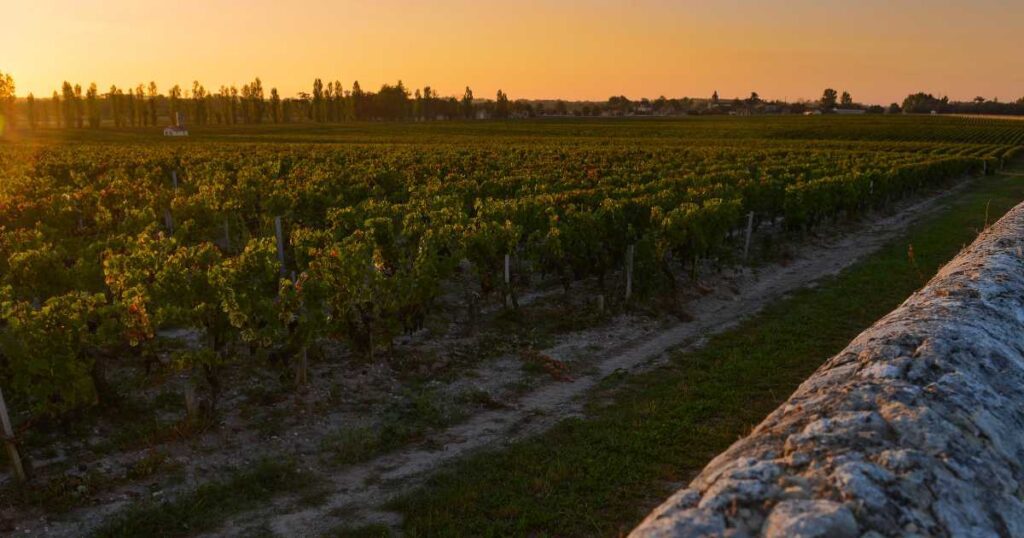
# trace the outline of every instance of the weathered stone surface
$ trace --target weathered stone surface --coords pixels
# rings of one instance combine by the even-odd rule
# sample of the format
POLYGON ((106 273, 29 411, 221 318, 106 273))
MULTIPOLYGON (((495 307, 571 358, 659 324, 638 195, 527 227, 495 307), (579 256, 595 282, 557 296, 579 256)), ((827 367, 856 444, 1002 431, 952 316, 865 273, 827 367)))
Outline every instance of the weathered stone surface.
POLYGON ((715 458, 691 484, 649 515, 631 535, 635 537, 698 536, 1024 536, 1024 255, 1024 204, 1008 214, 945 267, 927 286, 855 339, 846 349, 831 359, 749 435, 715 458))

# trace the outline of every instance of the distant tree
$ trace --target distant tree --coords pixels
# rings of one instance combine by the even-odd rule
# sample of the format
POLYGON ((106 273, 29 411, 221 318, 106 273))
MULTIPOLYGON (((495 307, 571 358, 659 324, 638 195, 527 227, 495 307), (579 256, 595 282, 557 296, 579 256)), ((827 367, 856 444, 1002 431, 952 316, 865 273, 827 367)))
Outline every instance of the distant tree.
POLYGON ((836 108, 838 95, 837 91, 831 88, 827 88, 823 93, 823 95, 820 101, 820 106, 823 111, 831 111, 836 108))
POLYGON ((841 95, 840 104, 844 107, 850 107, 854 105, 852 97, 849 92, 845 91, 841 95))
POLYGON ((944 112, 949 102, 948 98, 944 97, 940 99, 930 94, 919 92, 919 93, 908 95, 904 101, 902 107, 903 112, 908 113, 928 113, 932 111, 944 112))
POLYGON ((338 121, 344 121, 348 119, 348 115, 346 112, 347 108, 344 102, 348 99, 345 96, 345 89, 341 84, 341 80, 336 80, 334 83, 334 114, 338 121))
POLYGON ((607 101, 607 108, 615 114, 620 115, 629 114, 632 108, 632 104, 630 100, 623 95, 610 97, 607 101))
MULTIPOLYGON (((511 103, 511 111, 518 117, 535 117, 535 111, 532 105, 527 100, 518 100, 511 103)), ((567 110, 565 114, 568 114, 567 110)))
POLYGON ((95 83, 91 83, 86 94, 86 107, 89 127, 93 129, 98 129, 100 126, 101 115, 99 99, 98 89, 95 83))
POLYGON ((720 100, 717 90, 715 91, 714 91, 710 101, 711 105, 715 105, 719 104, 719 100, 720 100))
POLYGON ((435 115, 434 106, 434 94, 432 88, 429 86, 424 86, 422 94, 422 100, 420 108, 425 120, 433 120, 435 115))
POLYGON ((281 119, 282 123, 289 123, 292 116, 293 103, 293 99, 286 99, 282 101, 281 110, 281 119))
POLYGON ((661 114, 668 112, 671 107, 670 102, 664 95, 660 95, 656 100, 654 100, 652 104, 654 112, 661 114))
POLYGON ((233 85, 228 89, 228 107, 230 115, 230 123, 234 125, 238 123, 240 105, 239 107, 239 89, 233 85))
POLYGON ((873 105, 868 107, 866 111, 869 114, 883 114, 886 110, 885 108, 879 105, 873 105))
POLYGON ((148 122, 145 112, 145 87, 141 84, 135 85, 135 97, 132 103, 132 115, 136 117, 133 125, 145 126, 148 122))
POLYGON ((36 108, 37 124, 38 126, 45 127, 50 125, 50 107, 45 100, 37 100, 36 108))
POLYGON ((377 117, 388 120, 400 120, 406 118, 409 108, 409 94, 402 81, 398 81, 396 85, 392 86, 387 84, 383 85, 374 97, 374 107, 377 117))
POLYGON ((466 119, 474 119, 474 96, 471 88, 467 85, 461 103, 462 116, 466 119))
POLYGON ((129 89, 126 99, 127 114, 129 118, 129 122, 132 127, 135 127, 138 123, 139 116, 138 111, 138 101, 136 98, 134 89, 130 88, 129 89))
POLYGON ((264 117, 265 101, 265 96, 261 79, 257 76, 250 85, 250 106, 252 121, 257 124, 262 123, 264 117))
POLYGON ((902 110, 899 104, 895 103, 891 103, 888 108, 888 113, 891 114, 898 114, 902 112, 902 110))
POLYGON ((122 126, 121 119, 122 115, 121 106, 121 100, 118 94, 119 90, 115 85, 111 85, 107 95, 107 100, 110 105, 111 111, 111 116, 114 122, 114 126, 118 128, 122 126))
POLYGON ((36 101, 34 95, 30 92, 26 98, 27 118, 29 128, 33 130, 37 128, 38 121, 36 107, 36 101))
POLYGON ((757 92, 752 92, 750 96, 747 101, 747 105, 756 106, 760 104, 761 100, 757 92))
POLYGON ((16 89, 14 80, 11 75, 0 72, 0 115, 4 116, 4 121, 0 123, 0 132, 6 129, 5 124, 13 128, 16 125, 14 105, 16 100, 15 93, 16 89))
POLYGON ((418 121, 422 121, 424 119, 423 114, 423 98, 421 90, 417 88, 414 91, 412 102, 412 114, 414 118, 418 121))
POLYGON ((198 125, 204 125, 208 123, 207 96, 207 92, 204 86, 194 80, 192 90, 192 121, 198 125))
POLYGON ((312 100, 312 108, 313 120, 318 123, 321 123, 325 121, 324 112, 324 94, 323 83, 320 78, 316 78, 313 83, 312 100))
POLYGON ((76 95, 73 87, 68 81, 64 81, 62 86, 63 102, 63 111, 64 127, 69 128, 73 126, 80 127, 77 123, 76 104, 76 95))
POLYGON ((240 92, 239 110, 241 111, 242 124, 248 124, 252 122, 252 116, 251 97, 252 89, 250 84, 246 84, 241 87, 240 92))
POLYGON ((83 98, 82 88, 80 84, 75 84, 73 91, 74 112, 76 128, 82 129, 85 124, 85 104, 83 98))
POLYGON ((270 104, 271 116, 273 123, 277 124, 282 122, 281 105, 281 100, 276 87, 272 87, 270 93, 270 104))
POLYGON ((55 122, 55 126, 59 129, 62 125, 61 115, 62 113, 60 96, 56 90, 54 90, 51 97, 51 105, 53 112, 55 122))
POLYGON ((158 114, 157 99, 159 95, 157 86, 155 82, 151 81, 148 86, 147 91, 148 103, 147 101, 149 120, 149 124, 155 126, 158 122, 158 114))
POLYGON ((181 112, 180 105, 180 100, 182 96, 182 88, 176 84, 169 90, 168 97, 168 102, 170 119, 172 124, 177 124, 178 118, 178 113, 181 112))
POLYGON ((976 96, 973 101, 977 104, 982 104, 986 102, 986 98, 985 98, 981 96, 976 96))
POLYGON ((495 116, 500 119, 505 119, 509 118, 510 109, 508 96, 503 91, 499 89, 496 94, 495 109, 495 116))
POLYGON ((359 120, 366 119, 367 113, 365 99, 365 95, 358 81, 354 81, 351 92, 351 115, 354 119, 359 120))

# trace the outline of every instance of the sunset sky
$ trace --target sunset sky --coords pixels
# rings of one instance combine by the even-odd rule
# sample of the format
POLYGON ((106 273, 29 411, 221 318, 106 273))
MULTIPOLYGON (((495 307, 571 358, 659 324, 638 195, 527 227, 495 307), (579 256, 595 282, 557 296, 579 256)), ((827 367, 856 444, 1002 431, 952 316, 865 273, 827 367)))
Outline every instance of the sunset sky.
POLYGON ((209 89, 247 82, 256 76, 288 96, 309 89, 313 78, 340 79, 347 88, 357 79, 366 90, 401 78, 410 87, 432 86, 443 94, 460 94, 468 83, 479 97, 492 97, 499 87, 513 98, 603 99, 620 93, 632 98, 706 96, 716 89, 725 97, 744 96, 755 90, 766 98, 818 98, 826 85, 851 92, 858 101, 889 104, 918 89, 966 100, 978 95, 1012 101, 1024 96, 1024 3, 1019 0, 815 0, 636 0, 490 1, 486 0, 378 1, 336 0, 180 0, 4 0, 0 70, 14 75, 20 94, 48 95, 64 81, 129 86, 155 79, 162 91, 175 82, 187 88, 197 79, 209 89))

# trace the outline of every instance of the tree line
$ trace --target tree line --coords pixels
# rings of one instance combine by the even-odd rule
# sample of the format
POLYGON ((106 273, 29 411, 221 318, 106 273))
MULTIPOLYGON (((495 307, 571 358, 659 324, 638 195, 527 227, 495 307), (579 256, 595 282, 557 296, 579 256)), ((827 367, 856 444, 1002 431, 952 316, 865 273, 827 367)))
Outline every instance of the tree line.
POLYGON ((811 110, 829 113, 838 109, 862 109, 870 113, 946 113, 1024 115, 1024 98, 1008 103, 978 97, 969 102, 958 102, 924 93, 910 94, 901 104, 893 103, 887 107, 856 104, 849 92, 827 88, 816 102, 765 101, 755 91, 746 99, 721 100, 716 90, 711 98, 653 99, 630 100, 624 96, 613 96, 604 102, 532 101, 512 100, 500 89, 493 99, 477 99, 468 85, 461 96, 444 96, 429 86, 410 90, 400 81, 394 84, 383 84, 376 92, 363 90, 357 80, 347 89, 338 81, 314 80, 310 92, 300 92, 296 97, 282 97, 274 86, 267 91, 259 77, 241 86, 221 86, 214 92, 196 80, 186 89, 176 84, 162 94, 155 82, 124 88, 112 85, 103 92, 94 82, 86 87, 66 81, 46 99, 30 93, 22 100, 16 99, 14 79, 0 71, 0 132, 24 122, 30 128, 45 127, 71 129, 98 128, 103 124, 118 127, 145 127, 172 124, 181 116, 190 125, 280 124, 298 122, 333 123, 349 121, 411 121, 470 119, 502 119, 542 116, 629 116, 646 115, 802 113, 811 110))
POLYGON ((55 90, 49 98, 40 98, 31 93, 20 102, 15 98, 13 78, 0 72, 0 110, 7 119, 8 125, 14 126, 22 119, 30 128, 49 127, 70 129, 99 128, 102 124, 117 127, 145 127, 175 122, 180 116, 193 125, 223 125, 302 122, 331 123, 349 121, 447 120, 485 118, 506 119, 515 115, 531 115, 522 102, 513 103, 501 89, 493 99, 477 99, 468 85, 461 97, 443 96, 429 86, 411 91, 400 81, 395 84, 383 84, 377 92, 363 90, 356 80, 348 90, 339 81, 327 82, 315 78, 311 92, 300 92, 297 97, 285 98, 273 87, 267 92, 260 77, 242 86, 222 86, 214 92, 196 80, 189 89, 176 84, 162 94, 156 83, 140 84, 133 88, 121 88, 114 85, 102 92, 94 82, 87 87, 65 81, 59 92, 55 90))

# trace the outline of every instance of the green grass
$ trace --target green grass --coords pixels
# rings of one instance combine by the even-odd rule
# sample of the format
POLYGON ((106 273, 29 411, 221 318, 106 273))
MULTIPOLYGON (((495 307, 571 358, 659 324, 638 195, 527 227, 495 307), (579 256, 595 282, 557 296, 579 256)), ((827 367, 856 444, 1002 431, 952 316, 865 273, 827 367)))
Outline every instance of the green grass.
POLYGON ((163 537, 189 536, 204 531, 215 529, 229 516, 259 506, 281 493, 309 491, 317 486, 315 480, 296 469, 292 463, 266 460, 239 472, 226 480, 208 483, 171 501, 165 503, 145 502, 134 506, 108 520, 93 535, 97 537, 136 537, 140 536, 163 537))
POLYGON ((397 501, 393 507, 406 514, 405 531, 408 536, 612 536, 628 531, 652 508, 696 474, 715 455, 746 434, 830 356, 842 349, 852 338, 901 302, 984 228, 987 213, 990 223, 1024 198, 1024 178, 1002 175, 978 179, 949 206, 916 224, 904 236, 839 275, 778 302, 734 330, 713 337, 702 350, 677 354, 668 366, 638 377, 607 381, 591 403, 589 419, 566 421, 547 433, 497 452, 481 454, 454 466, 424 488, 397 501), (913 244, 914 262, 907 254, 913 244))

